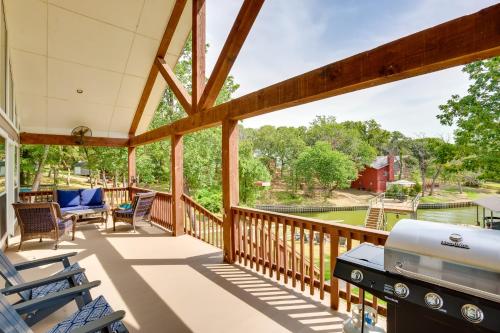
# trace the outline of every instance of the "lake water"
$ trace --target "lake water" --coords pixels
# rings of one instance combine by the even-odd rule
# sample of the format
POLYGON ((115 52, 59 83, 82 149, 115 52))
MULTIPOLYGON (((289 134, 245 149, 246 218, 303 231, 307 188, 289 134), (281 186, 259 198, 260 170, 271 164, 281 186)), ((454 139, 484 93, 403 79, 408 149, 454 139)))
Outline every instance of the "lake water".
MULTIPOLYGON (((476 207, 466 207, 462 208, 434 209, 419 209, 417 212, 418 216, 418 220, 424 220, 444 223, 476 225, 476 207)), ((366 210, 359 210, 357 211, 343 211, 329 212, 307 213, 297 213, 292 215, 296 215, 324 220, 344 220, 341 222, 352 225, 363 226, 366 214, 366 210)), ((387 213, 387 230, 391 230, 395 223, 401 219, 410 218, 410 215, 387 213)), ((482 209, 479 209, 479 220, 482 221, 482 209)))

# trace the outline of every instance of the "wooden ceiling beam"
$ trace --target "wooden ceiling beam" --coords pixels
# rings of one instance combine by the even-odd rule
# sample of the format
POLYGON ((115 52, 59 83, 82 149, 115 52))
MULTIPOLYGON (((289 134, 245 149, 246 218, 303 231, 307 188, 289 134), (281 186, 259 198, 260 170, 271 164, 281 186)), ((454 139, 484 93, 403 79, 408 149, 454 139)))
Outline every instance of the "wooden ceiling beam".
MULTIPOLYGON (((164 33, 159 46, 155 58, 164 58, 171 42, 177 26, 180 20, 183 11, 188 0, 176 0, 164 33)), ((147 79, 140 99, 129 130, 129 133, 132 137, 136 132, 153 87, 159 70, 154 60, 147 79)))
MULTIPOLYGON (((225 119, 239 120, 338 95, 420 75, 500 55, 500 4, 496 4, 473 14, 461 17, 402 38, 370 50, 333 63, 240 97, 189 117, 132 138, 130 144, 134 146, 154 142, 173 134, 183 134, 218 125, 225 119)), ((408 91, 409 94, 419 93, 408 91)))
POLYGON ((192 99, 192 109, 195 114, 198 110, 198 103, 205 87, 205 82, 206 78, 205 73, 206 34, 206 9, 205 0, 193 0, 192 15, 192 91, 191 95, 192 99))
POLYGON ((245 0, 241 8, 225 43, 203 92, 198 104, 198 110, 201 111, 209 108, 213 106, 236 59, 247 37, 265 0, 245 0))
MULTIPOLYGON (((78 145, 76 141, 74 136, 67 135, 63 135, 43 134, 22 132, 20 135, 20 143, 23 144, 55 145, 78 145)), ((125 138, 92 137, 85 137, 83 146, 115 147, 129 147, 129 139, 125 138)))
POLYGON ((163 58, 156 58, 155 63, 158 68, 160 73, 164 78, 177 99, 184 109, 188 115, 192 115, 191 97, 182 84, 177 78, 175 74, 172 69, 168 65, 163 58))

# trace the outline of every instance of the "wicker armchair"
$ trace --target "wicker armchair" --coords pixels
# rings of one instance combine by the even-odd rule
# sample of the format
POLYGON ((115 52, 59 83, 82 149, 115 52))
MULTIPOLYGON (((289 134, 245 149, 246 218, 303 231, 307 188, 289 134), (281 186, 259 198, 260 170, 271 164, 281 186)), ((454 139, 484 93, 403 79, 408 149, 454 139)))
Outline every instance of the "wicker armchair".
POLYGON ((137 222, 149 222, 151 225, 152 223, 150 218, 152 206, 157 192, 147 192, 145 193, 139 193, 135 195, 131 208, 126 210, 122 209, 115 209, 112 214, 113 220, 113 231, 117 230, 115 229, 116 222, 123 222, 131 224, 135 233, 135 226, 137 222))
POLYGON ((60 237, 70 229, 72 232, 72 239, 73 241, 75 236, 76 216, 73 215, 62 218, 58 203, 17 203, 13 204, 21 231, 21 238, 18 250, 21 250, 22 244, 24 241, 32 239, 39 239, 41 243, 42 238, 49 238, 55 240, 55 249, 57 249, 60 237))

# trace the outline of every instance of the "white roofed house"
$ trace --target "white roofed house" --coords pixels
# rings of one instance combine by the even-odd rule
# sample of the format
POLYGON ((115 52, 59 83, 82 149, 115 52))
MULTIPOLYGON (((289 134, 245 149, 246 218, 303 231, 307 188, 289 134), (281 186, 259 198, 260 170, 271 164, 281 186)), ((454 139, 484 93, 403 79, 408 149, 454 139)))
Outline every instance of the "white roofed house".
MULTIPOLYGON (((124 321, 130 332, 221 332, 340 331, 347 311, 362 299, 357 290, 329 275, 335 265, 340 245, 367 242, 384 246, 388 232, 262 211, 239 206, 238 121, 259 115, 468 63, 500 54, 500 5, 496 4, 470 15, 459 17, 361 53, 325 65, 218 105, 215 101, 264 4, 264 0, 244 0, 209 76, 205 67, 205 21, 206 4, 203 0, 3 0, 0 15, 0 161, 5 161, 5 173, 0 173, 0 245, 13 262, 72 252, 90 280, 101 280, 101 285, 91 290, 93 296, 104 295, 113 308, 126 310, 124 321), (59 244, 58 252, 38 241, 27 242, 23 251, 13 251, 10 245, 18 243, 18 226, 12 204, 28 197, 36 201, 52 201, 49 191, 19 193, 19 148, 21 144, 70 145, 117 147, 128 150, 128 188, 105 188, 106 201, 116 207, 145 190, 136 187, 136 148, 161 140, 170 140, 171 188, 157 192, 151 211, 151 222, 140 226, 136 233, 122 227, 113 232, 102 225, 78 225, 74 241, 69 238, 59 244), (222 175, 223 211, 221 215, 214 214, 184 193, 183 158, 183 135, 216 126, 222 126, 222 175), (172 123, 153 129, 148 128, 166 87, 171 89, 187 116, 172 123), (192 93, 180 83, 173 71, 190 33, 192 37, 192 93), (74 137, 72 130, 81 126, 91 129, 92 136, 74 137), (314 249, 316 238, 320 240, 317 253, 314 249)), ((76 310, 72 304, 62 308, 34 327, 34 331, 44 331, 76 310)), ((23 272, 25 279, 35 279, 58 271, 54 264, 23 272)), ((375 297, 368 302, 380 315, 387 315, 386 305, 375 297)), ((392 165, 386 158, 379 163, 392 165)))

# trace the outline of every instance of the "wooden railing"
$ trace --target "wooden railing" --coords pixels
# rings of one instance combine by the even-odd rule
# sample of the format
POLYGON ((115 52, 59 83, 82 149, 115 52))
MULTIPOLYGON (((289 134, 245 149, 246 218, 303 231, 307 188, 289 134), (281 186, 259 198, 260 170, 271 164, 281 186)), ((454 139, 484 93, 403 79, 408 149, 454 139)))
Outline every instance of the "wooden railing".
MULTIPOLYGON (((377 245, 383 245, 387 238, 388 232, 307 218, 240 207, 232 207, 231 211, 233 215, 235 240, 235 254, 239 263, 267 274, 272 278, 288 283, 290 279, 293 287, 300 285, 302 292, 308 288, 311 295, 317 292, 322 300, 326 293, 330 293, 330 304, 333 309, 338 309, 340 298, 346 299, 348 312, 353 303, 360 303, 360 292, 346 282, 339 288, 339 281, 330 274, 334 271, 337 256, 362 242, 370 242, 377 245)), ((220 248, 223 248, 223 236, 222 219, 197 203, 187 195, 183 195, 184 215, 184 229, 187 234, 220 248)), ((152 220, 160 226, 172 230, 172 198, 170 193, 158 192, 152 210, 152 220)), ((114 207, 129 201, 137 193, 148 191, 146 189, 131 187, 133 188, 112 188, 104 189, 107 202, 114 207)), ((20 199, 27 202, 52 201, 52 191, 20 192, 20 199)), ((366 303, 376 308, 380 314, 386 314, 386 309, 378 304, 378 300, 374 297, 366 303)))
MULTIPOLYGON (((235 232, 235 249, 238 262, 280 280, 282 275, 286 284, 290 278, 293 287, 300 285, 301 290, 305 291, 307 286, 311 295, 318 291, 320 298, 324 300, 325 292, 331 293, 330 301, 332 309, 338 309, 339 303, 339 298, 345 298, 349 312, 352 303, 361 301, 359 297, 353 293, 350 283, 340 290, 338 280, 331 275, 335 266, 335 258, 341 253, 350 249, 358 243, 369 242, 378 245, 383 245, 388 236, 388 232, 300 217, 240 207, 232 207, 235 232), (291 260, 296 252, 300 260, 291 260), (267 235, 274 235, 268 238, 262 230, 267 230, 267 235), (314 264, 306 267, 306 260, 314 264), (319 268, 319 275, 315 271, 315 266, 319 268), (291 246, 282 246, 286 244, 291 246)), ((377 299, 373 298, 368 304, 376 308, 380 313, 385 314, 386 309, 378 305, 377 299)))
POLYGON ((129 188, 103 188, 106 203, 110 205, 113 208, 115 208, 122 204, 129 202, 130 202, 130 195, 129 188))
POLYGON ((19 194, 19 200, 23 202, 29 203, 40 202, 46 202, 53 201, 53 191, 51 190, 43 190, 43 191, 21 192, 19 194))
MULTIPOLYGON (((151 214, 151 220, 155 223, 168 230, 172 230, 172 197, 170 193, 157 191, 155 199, 153 203, 151 214)), ((143 193, 150 191, 147 189, 134 187, 130 187, 129 190, 131 198, 138 193, 143 193)))
POLYGON ((185 233, 222 249, 223 247, 223 238, 222 219, 199 204, 195 202, 192 198, 184 194, 183 197, 185 217, 184 218, 184 229, 185 233))
MULTIPOLYGON (((151 218, 153 222, 167 229, 172 230, 172 216, 171 218, 172 205, 171 194, 166 192, 157 192, 157 195, 153 204, 151 218)), ((141 188, 132 187, 128 188, 103 188, 106 203, 112 208, 116 208, 122 204, 131 202, 131 198, 137 193, 146 192, 149 190, 141 188)), ((19 199, 24 202, 48 202, 53 200, 53 191, 34 191, 32 192, 23 192, 19 193, 19 199)))

